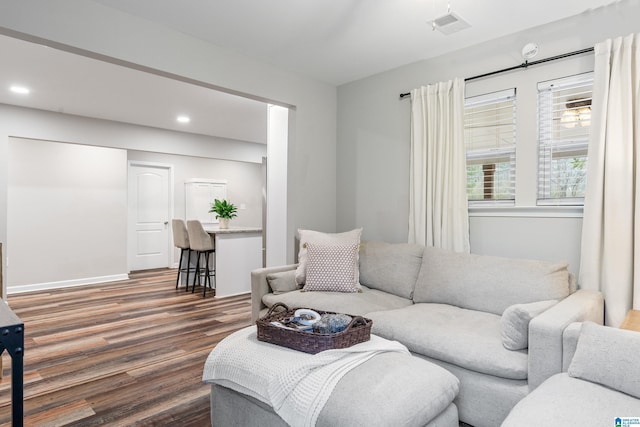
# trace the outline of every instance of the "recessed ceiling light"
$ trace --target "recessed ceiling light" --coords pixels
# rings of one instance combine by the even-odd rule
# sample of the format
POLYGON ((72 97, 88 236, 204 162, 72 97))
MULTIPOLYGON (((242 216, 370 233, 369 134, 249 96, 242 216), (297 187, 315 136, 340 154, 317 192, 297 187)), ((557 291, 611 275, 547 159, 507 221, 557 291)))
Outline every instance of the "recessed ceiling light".
POLYGON ((190 118, 188 116, 182 115, 177 117, 177 121, 181 123, 188 123, 190 122, 190 118))
POLYGON ((27 94, 31 91, 27 88, 22 86, 17 86, 15 85, 10 87, 10 90, 15 93, 20 94, 27 94))

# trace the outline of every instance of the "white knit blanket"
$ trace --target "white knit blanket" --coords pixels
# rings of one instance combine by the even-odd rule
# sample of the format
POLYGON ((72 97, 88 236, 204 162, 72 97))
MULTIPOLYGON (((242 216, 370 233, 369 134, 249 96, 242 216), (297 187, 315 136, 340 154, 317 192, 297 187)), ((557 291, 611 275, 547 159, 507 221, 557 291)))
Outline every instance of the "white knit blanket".
POLYGON ((205 364, 203 378, 204 383, 216 383, 253 397, 271 406, 280 417, 293 427, 302 426, 314 426, 318 416, 339 380, 352 369, 378 354, 391 351, 409 354, 407 348, 402 344, 372 335, 371 340, 345 349, 329 350, 313 355, 258 341, 256 327, 252 326, 238 331, 221 341, 211 352, 205 364))

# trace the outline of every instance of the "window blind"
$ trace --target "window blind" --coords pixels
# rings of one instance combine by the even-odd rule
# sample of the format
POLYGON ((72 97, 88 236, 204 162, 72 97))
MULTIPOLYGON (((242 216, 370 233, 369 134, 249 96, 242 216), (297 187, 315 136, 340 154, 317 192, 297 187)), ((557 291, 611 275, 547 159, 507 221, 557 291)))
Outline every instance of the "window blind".
POLYGON ((473 97, 465 98, 464 128, 465 132, 465 142, 467 153, 467 193, 470 204, 485 203, 502 203, 513 204, 515 199, 515 154, 516 132, 516 92, 514 88, 502 91, 473 97))
POLYGON ((579 75, 538 83, 538 205, 583 205, 586 185, 587 153, 590 132, 593 79, 593 73, 585 73, 579 75))

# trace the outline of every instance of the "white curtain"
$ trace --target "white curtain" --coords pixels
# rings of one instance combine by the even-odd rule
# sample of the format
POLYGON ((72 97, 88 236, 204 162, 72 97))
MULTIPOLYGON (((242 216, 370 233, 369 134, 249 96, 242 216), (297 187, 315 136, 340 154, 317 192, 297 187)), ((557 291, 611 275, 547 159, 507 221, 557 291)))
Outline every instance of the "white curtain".
POLYGON ((461 78, 415 89, 411 93, 411 139, 410 184, 409 243, 414 243, 453 250, 457 252, 469 252, 469 232, 466 187, 466 156, 464 142, 464 82, 461 78))
POLYGON ((580 276, 579 281, 582 288, 602 290, 605 300, 605 324, 618 327, 630 308, 640 309, 640 33, 599 43, 595 47, 595 59, 592 122, 592 132, 588 152, 588 171, 583 223, 580 276))

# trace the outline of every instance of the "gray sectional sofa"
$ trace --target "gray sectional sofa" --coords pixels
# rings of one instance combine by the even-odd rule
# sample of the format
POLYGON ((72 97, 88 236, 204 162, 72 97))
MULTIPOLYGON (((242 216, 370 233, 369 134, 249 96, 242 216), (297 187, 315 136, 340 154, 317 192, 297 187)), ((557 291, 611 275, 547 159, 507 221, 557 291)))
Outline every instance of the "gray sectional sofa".
POLYGON ((552 425, 577 425, 587 427, 637 425, 640 418, 640 333, 597 325, 590 322, 572 324, 564 330, 564 372, 555 375, 545 381, 535 390, 516 405, 503 424, 503 427, 534 427, 552 425))
POLYGON ((266 313, 267 308, 280 301, 291 307, 306 307, 365 316, 373 320, 372 332, 385 338, 402 342, 414 355, 446 368, 460 380, 460 392, 455 401, 461 421, 477 427, 500 425, 517 403, 548 378, 563 371, 563 331, 572 322, 590 321, 602 324, 604 311, 602 295, 597 291, 577 290, 565 263, 555 263, 456 253, 417 245, 365 242, 360 247, 359 272, 362 291, 354 293, 322 292, 305 292, 288 285, 293 278, 294 265, 252 271, 252 320, 266 313))

